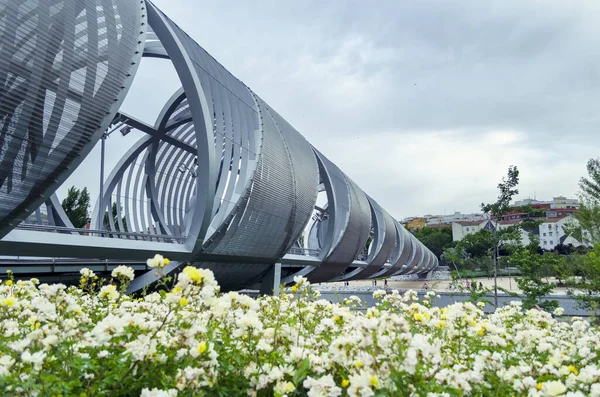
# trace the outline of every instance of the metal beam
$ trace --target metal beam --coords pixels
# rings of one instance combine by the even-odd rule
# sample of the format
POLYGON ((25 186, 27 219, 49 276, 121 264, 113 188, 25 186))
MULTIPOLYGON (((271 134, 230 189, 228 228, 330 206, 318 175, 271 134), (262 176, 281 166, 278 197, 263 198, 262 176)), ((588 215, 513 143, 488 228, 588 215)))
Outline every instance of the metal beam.
POLYGON ((197 153, 197 149, 192 146, 163 133, 152 126, 134 117, 120 111, 117 115, 121 121, 130 126, 145 133, 170 144, 179 148, 194 155, 198 154, 197 153))

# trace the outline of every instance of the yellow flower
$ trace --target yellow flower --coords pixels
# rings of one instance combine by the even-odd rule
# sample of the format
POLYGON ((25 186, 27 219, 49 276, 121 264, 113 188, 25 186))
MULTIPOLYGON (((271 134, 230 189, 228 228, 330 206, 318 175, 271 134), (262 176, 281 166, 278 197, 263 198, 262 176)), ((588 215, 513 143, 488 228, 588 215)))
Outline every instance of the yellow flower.
POLYGON ((14 305, 16 301, 14 297, 12 296, 0 300, 0 306, 10 307, 14 305))
POLYGON ((290 393, 295 390, 295 387, 293 383, 291 382, 287 382, 285 385, 285 389, 286 393, 290 393))
POLYGON ((444 321, 439 321, 436 325, 437 328, 440 329, 445 327, 446 326, 446 322, 444 321))
POLYGON ((182 287, 180 286, 176 286, 173 290, 173 292, 178 293, 182 291, 182 287))
POLYGON ((295 285, 291 287, 292 292, 296 293, 298 289, 296 285, 295 285))
POLYGON ((202 354, 206 351, 208 347, 206 342, 204 341, 203 341, 198 345, 198 347, 197 349, 198 353, 202 354))
POLYGON ((536 386, 537 391, 538 390, 541 390, 543 385, 542 382, 538 382, 536 386))
POLYGON ((9 279, 9 280, 6 281, 6 285, 8 286, 12 286, 13 285, 13 281, 9 279))
POLYGON ((348 379, 343 379, 341 384, 343 388, 346 388, 350 383, 348 379))
POLYGON ((572 365, 568 366, 569 373, 570 372, 571 372, 575 375, 577 376, 578 374, 578 370, 572 365))
POLYGON ((164 265, 169 265, 170 261, 168 258, 164 258, 164 265))
POLYGON ((370 382, 371 386, 376 387, 374 388, 379 388, 379 381, 377 377, 378 376, 371 376, 370 378, 370 382))
POLYGON ((183 269, 183 273, 189 277, 194 283, 198 284, 202 283, 204 277, 200 271, 196 268, 192 266, 187 266, 187 267, 183 269))
POLYGON ((180 306, 183 307, 187 305, 188 304, 188 300, 184 297, 182 297, 179 301, 180 306))
POLYGON ((421 321, 423 320, 423 316, 419 313, 415 313, 414 316, 413 316, 416 321, 421 321))
POLYGON ((361 368, 363 367, 363 363, 359 360, 356 360, 354 364, 356 368, 361 368))

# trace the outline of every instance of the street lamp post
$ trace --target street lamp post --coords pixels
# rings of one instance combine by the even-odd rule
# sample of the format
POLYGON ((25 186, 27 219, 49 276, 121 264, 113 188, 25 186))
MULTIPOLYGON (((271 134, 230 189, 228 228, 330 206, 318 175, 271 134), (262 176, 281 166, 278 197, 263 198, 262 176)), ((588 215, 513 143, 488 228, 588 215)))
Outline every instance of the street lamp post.
POLYGON ((101 139, 101 148, 100 171, 100 189, 99 202, 98 225, 98 230, 104 230, 104 224, 103 220, 104 210, 104 174, 105 152, 105 144, 107 138, 115 131, 120 128, 120 131, 123 136, 127 135, 132 129, 132 127, 128 125, 123 126, 124 122, 118 122, 115 127, 110 130, 103 133, 101 139))

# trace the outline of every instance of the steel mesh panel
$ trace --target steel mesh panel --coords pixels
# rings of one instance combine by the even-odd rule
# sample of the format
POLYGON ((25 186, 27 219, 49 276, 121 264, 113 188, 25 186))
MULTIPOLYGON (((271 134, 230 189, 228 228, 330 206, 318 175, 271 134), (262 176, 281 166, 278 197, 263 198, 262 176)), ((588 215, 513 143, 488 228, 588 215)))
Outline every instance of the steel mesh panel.
POLYGON ((415 274, 420 267, 421 267, 424 260, 424 247, 414 236, 412 237, 414 244, 415 242, 416 253, 413 261, 410 265, 406 274, 415 274))
POLYGON ((100 0, 26 1, 0 0, 0 237, 49 197, 93 146, 114 115, 129 85, 131 74, 141 55, 139 46, 145 32, 144 2, 118 0, 100 0))
POLYGON ((297 238, 308 221, 316 200, 317 170, 311 148, 291 126, 277 124, 283 120, 261 100, 257 98, 261 116, 261 126, 263 134, 263 143, 259 163, 253 179, 252 187, 244 204, 239 207, 234 217, 228 222, 227 229, 214 239, 207 248, 207 252, 271 258, 275 260, 281 257, 297 238))
POLYGON ((339 262, 351 263, 355 258, 358 252, 363 248, 370 233, 371 227, 371 219, 370 206, 366 196, 362 190, 351 180, 345 176, 347 186, 350 200, 348 222, 345 229, 343 237, 332 254, 327 261, 332 262, 339 262))
POLYGON ((288 153, 294 191, 293 212, 293 219, 291 219, 291 225, 285 250, 287 251, 303 231, 307 224, 312 214, 317 198, 318 172, 316 159, 313 151, 310 145, 303 136, 299 133, 284 119, 264 102, 260 103, 266 110, 276 124, 284 140, 288 153))
POLYGON ((382 266, 386 263, 395 247, 397 234, 394 219, 374 200, 367 196, 373 212, 373 218, 375 221, 375 235, 372 244, 375 244, 367 259, 368 267, 362 269, 355 277, 359 277, 364 278, 372 276, 381 270, 382 266))
POLYGON ((407 231, 396 221, 396 227, 398 231, 402 244, 400 248, 399 256, 394 260, 392 260, 392 267, 387 270, 383 275, 390 275, 395 273, 402 268, 402 266, 406 264, 411 254, 412 247, 411 246, 412 242, 407 231))
POLYGON ((396 272, 392 275, 399 275, 406 274, 411 267, 413 266, 417 259, 417 255, 416 240, 407 230, 406 235, 407 239, 405 245, 408 253, 406 261, 400 264, 400 269, 396 272))
POLYGON ((205 262, 200 263, 194 263, 195 266, 213 271, 216 279, 218 280, 221 291, 226 292, 232 290, 237 290, 260 281, 260 280, 272 264, 237 263, 227 263, 205 262))

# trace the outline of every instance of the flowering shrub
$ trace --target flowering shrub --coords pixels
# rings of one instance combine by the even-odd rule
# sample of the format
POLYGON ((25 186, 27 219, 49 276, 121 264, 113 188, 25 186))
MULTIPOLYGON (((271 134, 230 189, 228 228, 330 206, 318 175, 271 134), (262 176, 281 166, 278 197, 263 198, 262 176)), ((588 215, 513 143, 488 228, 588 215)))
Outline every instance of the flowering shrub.
MULTIPOLYGON (((429 299, 419 302, 414 292, 386 294, 383 290, 374 293, 380 304, 363 312, 355 309, 361 302, 355 296, 338 305, 321 299, 305 279, 297 277, 293 292, 253 299, 235 292, 221 294, 211 271, 187 267, 171 282, 165 278, 162 285, 173 284, 169 289, 136 298, 123 294, 132 277, 131 269, 119 266, 105 284, 90 269, 82 269, 80 286, 48 285, 35 280, 13 282, 11 278, 0 285, 0 391, 8 395, 118 395, 167 396, 215 395, 228 396, 369 396, 378 395, 451 396, 473 395, 480 396, 600 396, 599 331, 583 320, 557 321, 547 312, 535 310, 524 311, 516 302, 487 316, 473 303, 454 304, 442 309, 431 306, 429 299)), ((165 261, 159 257, 152 265, 161 271, 165 261)))

